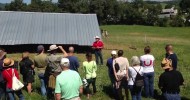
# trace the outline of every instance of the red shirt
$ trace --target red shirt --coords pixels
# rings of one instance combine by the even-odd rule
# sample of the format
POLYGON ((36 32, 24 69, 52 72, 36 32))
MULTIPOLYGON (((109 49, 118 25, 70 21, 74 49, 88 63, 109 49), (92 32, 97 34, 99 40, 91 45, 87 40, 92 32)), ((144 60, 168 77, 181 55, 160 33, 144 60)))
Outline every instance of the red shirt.
POLYGON ((96 40, 93 44, 93 47, 96 49, 100 49, 101 50, 102 49, 104 45, 102 41, 99 40, 99 41, 96 42, 96 40))
POLYGON ((12 80, 13 74, 12 69, 14 70, 15 75, 17 78, 18 79, 19 79, 19 75, 17 70, 13 68, 8 68, 8 69, 3 70, 2 74, 5 81, 7 82, 6 87, 10 89, 12 88, 12 80))

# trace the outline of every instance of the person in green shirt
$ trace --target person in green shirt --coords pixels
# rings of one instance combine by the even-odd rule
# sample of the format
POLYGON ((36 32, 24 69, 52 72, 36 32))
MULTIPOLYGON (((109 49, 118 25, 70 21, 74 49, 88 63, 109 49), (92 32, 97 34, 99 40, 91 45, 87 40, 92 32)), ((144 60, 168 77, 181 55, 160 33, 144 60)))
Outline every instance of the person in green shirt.
POLYGON ((86 56, 87 61, 84 61, 83 63, 83 67, 85 74, 85 78, 87 79, 88 85, 86 86, 87 96, 88 100, 90 96, 90 90, 89 87, 91 83, 93 87, 93 94, 95 94, 97 90, 96 89, 96 83, 95 85, 96 81, 96 75, 97 67, 96 62, 92 60, 92 54, 91 53, 87 53, 86 56))
POLYGON ((37 48, 37 54, 34 58, 34 65, 37 69, 37 73, 41 83, 41 92, 43 96, 46 96, 46 86, 47 84, 46 79, 44 75, 45 71, 47 65, 46 60, 47 55, 44 53, 44 46, 43 45, 39 45, 37 48))
POLYGON ((60 64, 63 70, 57 77, 56 80, 55 92, 56 100, 80 100, 79 94, 83 92, 83 86, 82 81, 79 75, 76 71, 73 71, 69 69, 69 59, 67 58, 62 58, 60 64))

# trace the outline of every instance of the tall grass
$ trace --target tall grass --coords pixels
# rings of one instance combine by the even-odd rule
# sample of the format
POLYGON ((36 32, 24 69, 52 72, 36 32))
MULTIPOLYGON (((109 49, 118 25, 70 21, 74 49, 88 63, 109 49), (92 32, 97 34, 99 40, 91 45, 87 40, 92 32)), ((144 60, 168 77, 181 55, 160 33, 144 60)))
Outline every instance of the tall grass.
MULTIPOLYGON (((109 33, 109 37, 108 38, 104 38, 103 40, 105 44, 105 49, 103 50, 104 58, 104 64, 106 63, 106 59, 110 58, 110 54, 111 50, 116 49, 116 50, 120 49, 124 50, 124 56, 128 58, 130 60, 131 57, 135 55, 139 56, 143 55, 143 50, 144 46, 148 45, 151 46, 152 50, 152 54, 154 55, 156 59, 155 63, 155 88, 158 92, 158 94, 161 94, 161 91, 159 90, 157 85, 159 76, 163 71, 160 66, 161 61, 164 56, 165 52, 164 48, 166 44, 173 44, 175 53, 177 54, 179 60, 178 69, 183 75, 185 80, 185 86, 181 88, 181 93, 180 93, 184 100, 186 99, 190 99, 190 73, 189 75, 190 67, 190 51, 189 53, 190 47, 190 28, 174 28, 170 27, 164 28, 160 27, 144 26, 139 26, 133 25, 135 26, 110 25, 112 26, 101 26, 102 29, 106 29, 109 33), (136 50, 132 49, 129 48, 136 48, 136 50)), ((96 95, 92 96, 91 100, 111 100, 110 96, 112 96, 112 91, 110 87, 110 82, 107 71, 107 67, 104 65, 105 66, 100 66, 98 67, 97 76, 97 89, 98 91, 96 95)), ((36 81, 33 85, 35 90, 34 94, 28 95, 25 90, 24 93, 27 100, 41 100, 45 99, 40 95, 40 93, 36 88, 40 88, 40 84, 38 79, 36 76, 36 81)), ((18 60, 21 56, 21 54, 10 54, 8 56, 18 60)), ((84 54, 75 54, 77 55, 79 59, 81 65, 83 60, 85 60, 85 58, 84 54)), ((79 70, 79 72, 82 78, 84 77, 84 73, 82 69, 82 64, 79 70)), ((87 99, 86 98, 83 94, 82 99, 83 100, 87 99)), ((33 59, 34 54, 32 54, 31 57, 33 59)), ((143 100, 147 100, 144 97, 143 100)))

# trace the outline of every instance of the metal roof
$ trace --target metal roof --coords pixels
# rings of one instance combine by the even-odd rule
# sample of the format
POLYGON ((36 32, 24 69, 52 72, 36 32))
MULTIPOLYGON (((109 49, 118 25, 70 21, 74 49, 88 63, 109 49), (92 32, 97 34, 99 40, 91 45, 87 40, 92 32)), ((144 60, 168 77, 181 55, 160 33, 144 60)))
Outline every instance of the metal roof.
POLYGON ((10 45, 31 44, 73 44, 77 45, 88 46, 92 45, 92 44, 94 40, 94 36, 101 36, 96 14, 82 14, 60 13, 52 13, 30 12, 24 12, 4 11, 0 11, 0 45, 10 45))

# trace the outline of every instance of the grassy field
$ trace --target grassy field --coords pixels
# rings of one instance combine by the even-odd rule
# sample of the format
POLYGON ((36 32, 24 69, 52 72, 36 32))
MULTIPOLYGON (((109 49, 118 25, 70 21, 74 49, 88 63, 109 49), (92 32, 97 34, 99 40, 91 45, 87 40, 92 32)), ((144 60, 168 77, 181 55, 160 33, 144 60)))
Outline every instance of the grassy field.
MULTIPOLYGON (((160 66, 161 61, 164 56, 165 52, 164 48, 166 44, 173 44, 175 53, 178 55, 179 62, 178 66, 178 70, 183 74, 185 81, 185 86, 181 87, 181 95, 183 100, 190 100, 190 73, 189 75, 190 67, 190 51, 189 53, 190 47, 190 28, 187 27, 183 28, 174 28, 168 27, 166 28, 162 27, 140 26, 126 26, 115 25, 111 26, 101 26, 102 29, 106 29, 109 33, 109 38, 103 39, 105 44, 105 49, 103 50, 104 58, 104 64, 106 63, 106 59, 110 57, 110 53, 113 49, 117 50, 121 49, 124 50, 124 55, 130 60, 131 57, 135 55, 139 56, 143 55, 143 48, 148 45, 151 46, 152 50, 152 54, 154 55, 156 59, 155 64, 156 62, 155 71, 155 89, 160 96, 161 92, 160 90, 159 90, 157 85, 159 76, 163 71, 160 66), (136 50, 132 49, 130 48, 136 48, 136 50)), ((107 67, 104 65, 105 66, 100 66, 98 67, 97 76, 97 90, 98 90, 97 94, 91 97, 91 100, 111 100, 112 92, 111 94, 110 82, 107 71, 107 67)), ((35 92, 30 95, 29 95, 24 91, 23 91, 25 95, 27 100, 44 100, 44 98, 40 95, 39 88, 39 81, 36 77, 36 81, 33 85, 35 90, 33 91, 35 92)), ((79 57, 80 63, 85 60, 85 58, 84 54, 75 54, 79 57)), ((11 54, 7 56, 13 57, 13 58, 18 60, 21 55, 22 54, 11 54)), ((79 70, 81 77, 84 77, 84 74, 81 67, 79 70)), ((87 98, 84 96, 82 96, 82 100, 84 100, 87 98)), ((34 54, 33 55, 32 53, 31 58, 33 58, 34 54)), ((148 100, 144 98, 143 98, 143 100, 148 100)))

